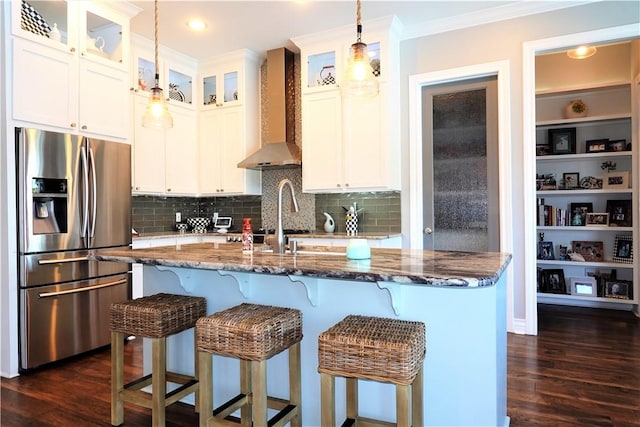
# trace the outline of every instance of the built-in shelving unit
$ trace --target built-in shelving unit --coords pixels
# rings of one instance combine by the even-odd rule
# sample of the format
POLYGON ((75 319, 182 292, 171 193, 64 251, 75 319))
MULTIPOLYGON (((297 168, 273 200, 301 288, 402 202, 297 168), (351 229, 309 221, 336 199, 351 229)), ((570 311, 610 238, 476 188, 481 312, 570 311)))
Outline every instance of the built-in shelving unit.
POLYGON ((638 223, 638 191, 634 174, 638 153, 637 141, 633 139, 632 112, 632 82, 617 82, 565 90, 548 90, 537 94, 536 162, 539 242, 537 265, 538 269, 538 302, 624 309, 636 308, 640 296, 637 259, 638 223), (567 105, 581 99, 589 109, 584 117, 571 117, 572 112, 566 112, 567 105))

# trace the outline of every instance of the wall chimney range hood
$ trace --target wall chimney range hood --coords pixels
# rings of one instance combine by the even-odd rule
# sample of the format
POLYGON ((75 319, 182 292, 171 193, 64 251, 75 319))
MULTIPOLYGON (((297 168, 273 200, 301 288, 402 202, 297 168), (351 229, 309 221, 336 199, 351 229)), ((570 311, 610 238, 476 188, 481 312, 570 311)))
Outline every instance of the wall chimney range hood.
POLYGON ((295 92, 294 69, 294 53, 284 48, 279 48, 267 51, 267 70, 266 97, 261 97, 265 100, 267 109, 266 116, 266 139, 260 149, 238 164, 238 168, 255 169, 261 170, 272 168, 288 168, 301 166, 301 153, 299 148, 295 143, 295 92))

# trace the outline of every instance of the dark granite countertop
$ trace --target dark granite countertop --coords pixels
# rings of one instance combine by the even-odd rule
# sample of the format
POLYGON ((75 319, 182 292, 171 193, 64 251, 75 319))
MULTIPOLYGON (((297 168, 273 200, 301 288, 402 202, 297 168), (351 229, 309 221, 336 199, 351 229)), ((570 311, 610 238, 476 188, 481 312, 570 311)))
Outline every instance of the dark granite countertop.
POLYGON ((100 260, 184 268, 216 270, 281 275, 306 276, 320 278, 341 279, 374 282, 391 282, 440 286, 473 287, 494 285, 503 273, 512 258, 510 254, 431 251, 400 249, 371 249, 371 260, 348 260, 343 252, 327 253, 341 248, 325 248, 312 253, 304 249, 316 249, 308 247, 298 247, 301 252, 296 255, 254 251, 250 254, 243 254, 239 243, 199 243, 139 249, 108 249, 92 254, 90 258, 100 260))

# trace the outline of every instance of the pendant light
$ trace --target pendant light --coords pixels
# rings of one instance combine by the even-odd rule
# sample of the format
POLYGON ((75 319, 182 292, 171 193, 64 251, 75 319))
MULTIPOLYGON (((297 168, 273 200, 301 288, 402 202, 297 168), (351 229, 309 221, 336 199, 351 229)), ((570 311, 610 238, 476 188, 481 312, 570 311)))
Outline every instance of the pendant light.
POLYGON ((159 85, 159 71, 158 48, 158 0, 155 0, 154 11, 154 17, 155 57, 155 85, 150 92, 150 98, 144 113, 142 121, 143 127, 162 129, 173 128, 173 120, 168 110, 162 89, 159 85))
POLYGON ((361 0, 356 0, 356 6, 357 10, 356 13, 357 35, 356 43, 351 45, 348 64, 341 86, 342 96, 369 97, 376 96, 379 90, 378 81, 374 75, 369 56, 367 52, 367 45, 361 41, 362 26, 361 21, 361 0))

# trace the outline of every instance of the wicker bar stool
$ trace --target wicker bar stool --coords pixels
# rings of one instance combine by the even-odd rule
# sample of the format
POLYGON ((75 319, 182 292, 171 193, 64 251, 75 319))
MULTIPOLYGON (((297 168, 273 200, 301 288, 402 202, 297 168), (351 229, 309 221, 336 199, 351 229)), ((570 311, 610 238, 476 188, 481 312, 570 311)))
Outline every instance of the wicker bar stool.
POLYGON ((196 339, 199 357, 200 401, 200 426, 238 425, 237 420, 228 416, 240 409, 240 424, 244 426, 269 427, 283 426, 290 421, 292 427, 300 427, 302 418, 301 406, 300 342, 302 338, 302 314, 300 310, 278 307, 243 303, 212 315, 199 319, 196 326, 196 339), (240 394, 213 410, 212 354, 232 357, 240 359, 240 394), (288 349, 289 369, 289 400, 280 399, 267 395, 266 370, 266 360, 288 349), (274 416, 268 419, 268 408, 278 410, 274 416))
MULTIPOLYGON (((193 392, 196 392, 196 411, 199 384, 196 376, 190 376, 166 371, 166 337, 195 326, 197 319, 206 315, 206 298, 161 293, 111 305, 110 319, 111 331, 111 359, 112 363, 111 374, 111 424, 115 426, 123 424, 124 418, 124 402, 135 404, 152 410, 152 426, 165 426, 165 408, 193 392), (152 339, 152 373, 124 385, 124 335, 133 335, 152 339), (178 388, 167 394, 167 382, 181 384, 178 388), (141 389, 148 385, 152 386, 151 394, 141 389)), ((197 358, 194 354, 195 371, 197 376, 197 358)))
POLYGON ((423 426, 423 363, 426 351, 426 335, 424 323, 394 319, 353 315, 349 315, 341 321, 319 335, 318 342, 319 365, 318 370, 321 375, 321 423, 323 427, 335 426, 335 376, 345 377, 347 389, 347 419, 342 425, 354 425, 363 426, 372 425, 423 426), (397 417, 396 424, 358 417, 358 378, 396 384, 396 407, 397 417))

